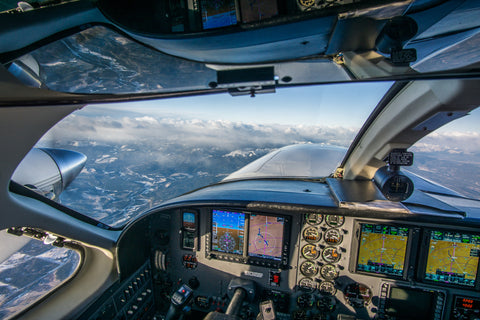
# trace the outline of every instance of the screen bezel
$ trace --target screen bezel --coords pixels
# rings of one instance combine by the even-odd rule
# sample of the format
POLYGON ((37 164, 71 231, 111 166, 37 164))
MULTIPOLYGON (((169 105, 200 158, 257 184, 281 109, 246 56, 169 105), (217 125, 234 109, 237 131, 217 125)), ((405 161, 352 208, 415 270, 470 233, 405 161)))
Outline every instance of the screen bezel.
POLYGON ((263 266, 279 268, 286 268, 289 260, 291 223, 291 216, 280 214, 274 214, 262 212, 258 212, 246 211, 241 209, 231 208, 211 208, 209 211, 209 222, 206 240, 206 256, 211 259, 223 260, 232 262, 263 266), (283 229, 282 251, 280 260, 263 257, 249 256, 248 247, 250 232, 250 220, 252 215, 257 215, 283 218, 284 222, 283 229), (245 225, 243 249, 243 253, 242 255, 231 253, 227 253, 216 251, 212 249, 213 244, 212 240, 213 234, 213 210, 240 213, 245 214, 245 225))
MULTIPOLYGON (((445 297, 447 293, 442 290, 424 288, 420 287, 412 287, 400 285, 392 284, 388 284, 388 289, 385 296, 380 297, 383 301, 381 308, 382 314, 386 315, 389 302, 393 299, 392 294, 393 290, 398 289, 402 290, 408 293, 424 293, 431 297, 431 301, 430 309, 432 317, 436 312, 440 312, 443 315, 445 304, 445 299, 440 297, 445 297)), ((437 319, 433 317, 429 319, 437 319)))
POLYGON ((412 250, 418 242, 419 228, 409 224, 389 223, 391 222, 381 223, 377 221, 359 220, 355 220, 354 225, 354 231, 352 239, 351 250, 352 254, 350 260, 349 268, 350 272, 360 274, 390 279, 408 280, 414 276, 412 269, 415 264, 415 250, 412 250), (405 256, 403 274, 399 276, 383 273, 365 272, 367 271, 358 270, 358 262, 361 238, 362 230, 361 226, 365 224, 399 227, 405 227, 409 228, 405 256))
POLYGON ((273 262, 280 262, 282 261, 283 251, 283 247, 285 243, 285 236, 286 220, 284 216, 280 215, 270 215, 268 214, 251 212, 248 216, 248 221, 249 221, 248 225, 247 242, 247 255, 248 259, 255 260, 257 259, 266 260, 273 262), (251 219, 252 215, 259 216, 265 216, 277 218, 283 218, 283 231, 281 249, 282 247, 282 252, 280 253, 280 257, 277 259, 273 257, 271 258, 266 257, 254 256, 250 255, 249 249, 248 248, 250 241, 250 227, 251 219))
POLYGON ((245 258, 247 255, 247 242, 249 223, 249 219, 247 219, 247 213, 241 210, 216 209, 212 209, 210 212, 210 227, 209 231, 211 240, 209 246, 211 253, 218 255, 228 255, 234 257, 241 257, 245 258), (213 248, 213 211, 218 211, 242 214, 244 215, 244 237, 242 249, 242 254, 236 253, 229 253, 221 251, 215 250, 213 248))
POLYGON ((473 235, 478 234, 478 232, 468 230, 458 229, 453 230, 446 228, 424 228, 423 233, 419 255, 422 259, 419 263, 417 271, 418 272, 417 277, 420 282, 427 284, 431 284, 454 288, 461 288, 467 290, 471 290, 480 291, 480 256, 478 261, 477 270, 475 281, 473 286, 471 286, 455 283, 451 283, 438 281, 434 281, 426 279, 426 271, 428 259, 428 254, 431 236, 431 232, 435 231, 444 232, 453 232, 457 233, 473 235))
POLYGON ((199 234, 199 214, 197 210, 192 210, 184 209, 180 211, 181 228, 180 245, 180 247, 184 250, 195 251, 199 251, 200 249, 199 234), (195 227, 194 229, 188 228, 185 227, 183 223, 184 221, 184 214, 187 213, 191 213, 194 215, 195 219, 195 224, 194 222, 195 227), (194 248, 186 247, 184 241, 187 234, 189 234, 193 235, 194 239, 194 248))

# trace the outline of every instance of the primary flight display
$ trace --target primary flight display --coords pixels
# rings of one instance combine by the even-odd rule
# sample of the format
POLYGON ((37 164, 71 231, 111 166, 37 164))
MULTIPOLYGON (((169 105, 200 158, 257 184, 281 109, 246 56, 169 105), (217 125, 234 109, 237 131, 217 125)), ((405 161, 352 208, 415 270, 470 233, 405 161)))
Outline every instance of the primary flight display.
POLYGON ((243 255, 244 251, 245 221, 245 213, 215 210, 212 211, 212 212, 212 249, 213 251, 243 255))

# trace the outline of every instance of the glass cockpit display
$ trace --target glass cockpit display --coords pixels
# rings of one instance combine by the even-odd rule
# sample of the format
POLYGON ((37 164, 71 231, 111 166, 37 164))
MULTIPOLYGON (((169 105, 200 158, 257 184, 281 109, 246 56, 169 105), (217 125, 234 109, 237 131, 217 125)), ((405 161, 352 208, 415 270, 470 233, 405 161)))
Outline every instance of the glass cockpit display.
POLYGON ((251 213, 249 223, 248 256, 254 257, 258 257, 276 260, 281 260, 282 256, 282 250, 284 230, 284 218, 282 217, 261 215, 252 214, 251 213))
POLYGON ((226 0, 222 1, 214 0, 201 0, 202 16, 202 24, 204 29, 208 29, 224 27, 237 24, 237 16, 235 2, 234 0, 226 0))
POLYGON ((286 264, 288 257, 289 241, 290 219, 286 216, 258 214, 254 213, 238 212, 226 210, 212 210, 210 239, 207 243, 208 249, 212 251, 211 257, 215 259, 234 261, 241 263, 274 267, 280 267, 286 264), (213 252, 222 253, 224 254, 217 254, 213 252))
POLYGON ((241 255, 243 255, 244 251, 245 221, 245 213, 215 210, 212 211, 212 212, 212 251, 241 255))
POLYGON ((382 274, 399 277, 403 276, 405 266, 405 262, 407 247, 409 236, 409 228, 385 225, 369 224, 361 224, 361 231, 358 258, 357 261, 357 271, 378 274, 382 274))
POLYGON ((439 231, 435 230, 430 232, 429 239, 428 257, 425 272, 425 280, 474 287, 478 271, 480 252, 480 235, 471 234, 447 231, 439 231))

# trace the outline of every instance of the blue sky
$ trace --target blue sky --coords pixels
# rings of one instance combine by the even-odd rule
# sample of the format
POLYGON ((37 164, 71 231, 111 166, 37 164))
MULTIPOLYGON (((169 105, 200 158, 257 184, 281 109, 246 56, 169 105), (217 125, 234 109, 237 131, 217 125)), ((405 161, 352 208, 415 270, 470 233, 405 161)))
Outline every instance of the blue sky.
POLYGON ((261 94, 253 98, 248 96, 232 97, 226 94, 211 95, 152 101, 133 102, 124 104, 123 107, 150 115, 170 113, 174 110, 181 110, 182 114, 188 113, 191 118, 223 120, 251 123, 300 125, 309 125, 354 127, 359 128, 382 97, 392 84, 391 82, 371 83, 363 83, 339 84, 320 86, 311 86, 282 89, 277 89, 276 94, 261 94))

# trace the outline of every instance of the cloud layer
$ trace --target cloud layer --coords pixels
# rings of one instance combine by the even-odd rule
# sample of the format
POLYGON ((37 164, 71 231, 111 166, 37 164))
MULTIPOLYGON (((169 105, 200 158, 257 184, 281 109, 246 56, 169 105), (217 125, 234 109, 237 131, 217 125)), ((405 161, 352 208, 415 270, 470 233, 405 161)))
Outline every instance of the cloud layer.
POLYGON ((266 125, 252 124, 222 120, 211 120, 189 119, 171 116, 163 117, 141 116, 105 116, 93 118, 88 116, 75 115, 66 119, 51 130, 45 137, 44 141, 70 141, 77 144, 79 140, 90 141, 97 143, 125 143, 135 141, 148 142, 151 146, 178 143, 188 144, 192 146, 214 146, 230 151, 248 147, 261 147, 267 145, 277 145, 282 146, 297 143, 322 143, 331 145, 348 146, 356 134, 356 130, 351 128, 298 125, 294 126, 280 125, 266 125))

